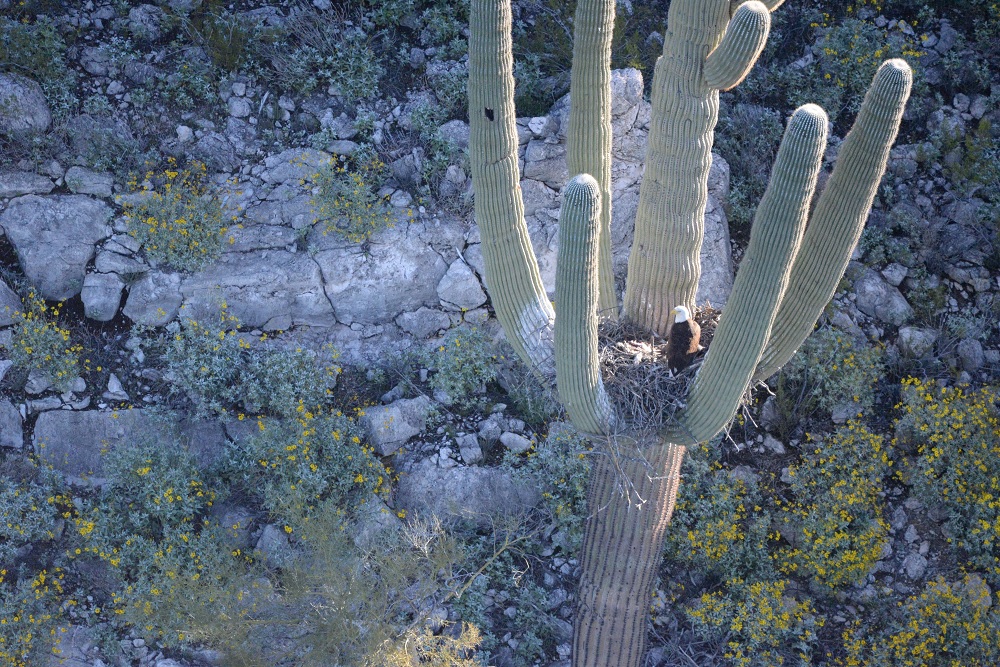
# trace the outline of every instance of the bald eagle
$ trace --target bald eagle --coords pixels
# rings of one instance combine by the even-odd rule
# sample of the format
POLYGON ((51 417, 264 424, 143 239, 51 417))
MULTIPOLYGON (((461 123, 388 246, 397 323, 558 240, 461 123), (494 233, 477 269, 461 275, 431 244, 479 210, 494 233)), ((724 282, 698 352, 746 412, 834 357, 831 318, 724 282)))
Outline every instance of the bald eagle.
POLYGON ((673 309, 671 314, 674 315, 674 323, 670 329, 668 336, 667 358, 668 366, 673 373, 677 373, 690 365, 699 351, 703 349, 700 343, 701 329, 699 324, 692 319, 689 310, 682 304, 673 309))

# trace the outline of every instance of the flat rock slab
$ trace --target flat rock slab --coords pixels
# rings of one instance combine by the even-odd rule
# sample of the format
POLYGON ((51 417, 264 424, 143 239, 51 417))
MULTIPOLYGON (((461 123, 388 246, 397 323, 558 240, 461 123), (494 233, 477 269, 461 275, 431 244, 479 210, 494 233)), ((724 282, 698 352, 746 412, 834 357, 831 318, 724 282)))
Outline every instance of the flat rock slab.
POLYGON ((396 506, 425 516, 434 515, 445 521, 469 521, 481 526, 488 525, 498 517, 513 516, 526 512, 540 502, 540 491, 525 482, 517 481, 509 474, 496 469, 472 467, 439 468, 429 459, 419 464, 411 471, 400 478, 396 493, 396 506))
POLYGON ((427 397, 420 396, 412 399, 400 399, 388 405, 367 408, 364 415, 359 420, 366 433, 368 440, 383 457, 392 454, 408 440, 423 431, 431 402, 427 397))
POLYGON ((87 263, 95 256, 95 243, 111 235, 109 224, 113 210, 102 202, 84 195, 65 195, 47 196, 27 195, 12 200, 0 216, 0 225, 14 246, 24 273, 45 299, 58 301, 73 297, 82 291, 87 263))

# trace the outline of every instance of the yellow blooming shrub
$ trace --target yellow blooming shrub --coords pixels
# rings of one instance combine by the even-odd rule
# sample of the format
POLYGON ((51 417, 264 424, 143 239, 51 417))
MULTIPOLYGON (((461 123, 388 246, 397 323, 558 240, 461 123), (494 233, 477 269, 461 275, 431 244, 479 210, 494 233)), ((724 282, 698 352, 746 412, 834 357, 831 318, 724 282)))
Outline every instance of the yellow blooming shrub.
POLYGON ((950 544, 966 555, 973 566, 983 571, 994 585, 1000 582, 1000 475, 997 461, 1000 454, 1000 394, 993 388, 938 387, 935 383, 912 378, 903 381, 901 409, 902 413, 897 423, 897 433, 915 447, 917 454, 909 480, 916 496, 929 506, 944 506, 948 516, 945 528, 950 544))
POLYGON ((62 583, 64 574, 58 568, 51 572, 44 569, 19 581, 13 572, 0 568, 0 663, 6 667, 37 667, 51 657, 52 638, 60 630, 57 626, 59 601, 63 593, 62 583))
POLYGON ((147 172, 141 184, 133 180, 130 184, 131 195, 123 201, 123 212, 128 224, 128 232, 142 244, 149 258, 177 269, 195 271, 220 256, 223 237, 227 230, 220 201, 211 191, 204 163, 194 162, 181 170, 171 157, 168 167, 161 172, 147 172))
POLYGON ((979 577, 971 575, 958 582, 950 582, 941 577, 928 582, 921 593, 901 602, 890 622, 876 633, 858 623, 843 632, 845 655, 835 660, 836 667, 993 667, 1000 663, 1000 613, 988 587, 979 577))
POLYGON ((14 313, 13 342, 11 357, 15 364, 30 371, 39 371, 58 389, 65 390, 78 375, 80 355, 83 349, 81 345, 72 342, 69 329, 61 327, 58 322, 62 304, 49 305, 32 290, 23 301, 24 309, 14 313))
POLYGON ((784 573, 805 576, 832 589, 862 582, 878 561, 887 538, 889 526, 882 516, 881 484, 891 466, 881 437, 858 422, 851 421, 832 435, 819 442, 808 442, 806 447, 811 449, 800 464, 790 467, 792 497, 788 500, 777 499, 776 529, 791 545, 779 550, 775 558, 784 573))
POLYGON ((380 196, 378 192, 385 178, 386 167, 372 151, 358 150, 352 158, 342 156, 322 167, 313 177, 316 193, 313 198, 313 210, 318 219, 325 222, 325 232, 334 232, 355 243, 365 242, 376 232, 392 226, 392 212, 386 196, 380 196))

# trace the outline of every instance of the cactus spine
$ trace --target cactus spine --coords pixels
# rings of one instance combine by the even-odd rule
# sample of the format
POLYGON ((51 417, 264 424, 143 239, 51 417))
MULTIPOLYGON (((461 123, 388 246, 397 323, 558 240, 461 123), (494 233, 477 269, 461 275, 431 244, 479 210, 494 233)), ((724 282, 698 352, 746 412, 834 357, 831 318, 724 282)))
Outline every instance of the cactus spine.
MULTIPOLYGON (((628 456, 595 456, 588 498, 592 513, 587 522, 573 649, 574 667, 637 667, 643 655, 648 596, 679 485, 679 470, 686 446, 710 439, 731 420, 751 379, 766 377, 786 362, 809 333, 842 276, 872 202, 900 122, 913 76, 903 60, 886 61, 877 73, 854 126, 842 146, 836 168, 810 218, 809 209, 826 141, 826 115, 817 105, 798 108, 788 124, 766 192, 755 217, 750 245, 708 354, 677 423, 657 433, 623 433, 604 392, 597 360, 597 312, 607 310, 605 279, 610 267, 604 251, 609 194, 603 175, 610 164, 609 94, 589 90, 593 86, 609 87, 609 77, 594 72, 607 67, 603 41, 613 23, 613 3, 603 0, 579 0, 576 26, 586 47, 575 48, 568 154, 573 177, 564 194, 556 286, 559 316, 556 320, 542 290, 523 217, 518 178, 513 96, 509 0, 473 0, 470 16, 470 153, 489 289, 497 316, 520 355, 544 377, 553 377, 573 423, 583 431, 611 440, 628 456)), ((700 272, 699 255, 719 90, 735 86, 750 70, 767 40, 771 12, 781 0, 672 0, 663 52, 654 73, 649 145, 627 281, 623 315, 652 331, 665 334, 670 310, 679 303, 692 306, 700 272)))

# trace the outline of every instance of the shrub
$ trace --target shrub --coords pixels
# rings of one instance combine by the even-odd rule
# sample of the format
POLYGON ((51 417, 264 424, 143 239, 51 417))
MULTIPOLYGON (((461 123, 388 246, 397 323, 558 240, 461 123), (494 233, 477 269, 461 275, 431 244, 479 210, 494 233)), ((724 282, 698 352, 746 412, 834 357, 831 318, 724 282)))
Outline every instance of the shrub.
POLYGON ((34 575, 20 580, 10 579, 11 575, 6 569, 0 569, 0 662, 11 667, 33 667, 51 658, 52 638, 57 631, 59 597, 63 592, 62 586, 63 574, 58 568, 52 572, 41 570, 34 575))
POLYGON ((859 625, 844 631, 845 656, 834 661, 837 667, 905 667, 913 665, 924 667, 989 667, 1000 663, 1000 615, 985 583, 975 575, 968 575, 960 582, 948 582, 942 576, 928 582, 922 592, 901 603, 899 611, 886 628, 877 633, 859 625))
POLYGON ((591 464, 587 455, 592 449, 589 441, 569 427, 551 428, 545 440, 524 457, 508 452, 504 464, 513 470, 515 477, 525 479, 542 490, 542 504, 548 515, 547 520, 554 530, 551 540, 561 547, 565 557, 575 557, 582 543, 585 518, 587 514, 587 502, 586 497, 591 464))
POLYGON ((54 117, 67 117, 76 108, 75 77, 67 65, 65 55, 67 46, 54 22, 47 17, 41 15, 34 22, 13 20, 6 17, 0 17, 0 68, 29 77, 39 82, 54 117))
POLYGON ((183 170, 177 169, 171 157, 168 168, 159 173, 147 172, 145 182, 140 185, 133 181, 129 184, 133 195, 123 202, 123 210, 131 235, 141 243, 152 260, 164 263, 174 268, 194 271, 217 258, 221 251, 223 234, 227 231, 220 202, 209 190, 205 165, 195 161, 183 170))
POLYGON ((949 544, 967 555, 972 565, 982 570, 994 585, 1000 581, 1000 483, 994 463, 1000 451, 1000 414, 997 407, 998 392, 990 388, 975 389, 938 387, 933 383, 911 378, 903 381, 902 390, 901 415, 897 423, 897 432, 913 440, 917 452, 910 481, 915 496, 929 506, 943 506, 949 514, 945 526, 949 544))
POLYGON ((13 564, 20 549, 54 539, 59 513, 56 506, 58 485, 56 475, 26 460, 20 465, 14 465, 10 459, 0 469, 0 473, 6 481, 0 493, 0 567, 13 564))
POLYGON ((666 563, 719 579, 733 577, 756 580, 774 575, 771 560, 767 553, 768 531, 771 519, 769 513, 762 506, 763 501, 756 481, 751 477, 737 477, 719 467, 709 445, 694 450, 684 461, 682 471, 683 478, 666 542, 666 563))
POLYGON ((876 397, 876 385, 885 373, 883 348, 856 344, 848 334, 831 327, 821 327, 812 334, 779 374, 778 406, 787 412, 808 413, 817 408, 828 412, 849 403, 858 413, 871 411, 876 397), (803 404, 795 406, 800 397, 804 397, 803 404))
POLYGON ((817 616, 810 601, 799 602, 786 594, 787 581, 757 581, 749 584, 737 579, 728 581, 724 590, 703 594, 697 602, 685 610, 697 633, 705 639, 719 644, 722 654, 730 664, 739 667, 772 667, 776 665, 799 665, 805 667, 811 664, 811 646, 816 643, 816 630, 824 625, 822 616, 817 616))
POLYGON ((225 469, 234 482, 252 497, 257 499, 289 533, 300 528, 323 511, 344 515, 373 493, 385 493, 388 488, 388 474, 370 446, 362 443, 360 429, 354 421, 337 412, 325 413, 315 412, 301 403, 294 419, 275 420, 258 418, 256 422, 257 432, 231 445, 226 454, 225 469))
POLYGON ((362 150, 351 159, 342 156, 322 167, 312 178, 318 191, 312 199, 313 211, 319 220, 325 221, 325 231, 336 233, 355 243, 363 243, 378 231, 392 226, 392 214, 387 197, 377 194, 386 176, 386 167, 375 154, 368 150, 362 150))
POLYGON ((58 321, 62 304, 50 306, 32 291, 23 301, 25 311, 14 313, 13 340, 11 359, 17 366, 41 373, 50 383, 64 392, 78 375, 80 354, 83 349, 81 345, 72 343, 69 329, 60 327, 58 321))
POLYGON ((376 656, 368 660, 369 667, 415 667, 420 664, 429 667, 479 667, 481 663, 466 656, 474 653, 482 641, 481 634, 476 626, 463 622, 459 636, 454 638, 448 634, 435 635, 428 630, 420 631, 412 629, 386 647, 381 648, 376 656))
POLYGON ((812 442, 812 453, 790 468, 792 498, 778 501, 777 529, 792 545, 776 553, 780 569, 785 573, 811 577, 813 581, 832 589, 863 582, 879 560, 888 535, 889 525, 881 516, 882 481, 891 465, 881 436, 868 430, 860 422, 852 421, 824 440, 812 442))
POLYGON ((232 411, 259 412, 289 416, 295 413, 301 402, 311 407, 323 403, 340 370, 329 358, 323 362, 318 354, 303 349, 283 350, 265 347, 264 342, 239 334, 239 319, 228 313, 227 304, 222 303, 218 321, 200 321, 189 318, 167 328, 172 335, 165 343, 164 359, 172 385, 184 392, 201 415, 212 413, 225 414, 232 411))
POLYGON ((432 388, 445 394, 460 406, 471 406, 476 402, 475 396, 482 393, 486 384, 494 380, 497 372, 496 355, 492 344, 487 337, 480 329, 472 327, 457 327, 449 330, 434 349, 427 356, 426 363, 435 371, 429 381, 432 388))

